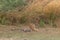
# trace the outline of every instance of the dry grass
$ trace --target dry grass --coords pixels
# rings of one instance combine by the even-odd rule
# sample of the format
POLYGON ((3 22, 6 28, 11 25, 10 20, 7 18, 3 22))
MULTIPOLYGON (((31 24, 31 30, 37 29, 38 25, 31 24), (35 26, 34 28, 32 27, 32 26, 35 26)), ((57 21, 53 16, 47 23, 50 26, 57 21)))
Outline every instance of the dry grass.
MULTIPOLYGON (((6 18, 8 20, 8 23, 5 24, 15 24, 16 23, 16 24, 25 23, 26 21, 28 24, 29 22, 36 23, 37 20, 39 24, 40 20, 44 20, 41 22, 41 24, 44 24, 46 21, 48 21, 48 24, 50 22, 50 18, 53 20, 54 20, 57 14, 60 16, 59 14, 60 14, 60 11, 59 11, 60 10, 60 4, 59 3, 60 3, 60 1, 59 0, 33 0, 34 1, 30 0, 30 1, 32 1, 32 2, 28 3, 28 5, 23 8, 22 8, 22 10, 19 10, 20 8, 19 7, 12 11, 9 11, 6 14, 2 14, 5 15, 5 16, 2 17, 5 17, 5 18, 3 18, 1 21, 4 20, 6 21, 6 18), (51 16, 51 15, 53 15, 51 16), (46 20, 46 19, 48 19, 46 20), (56 14, 56 15, 55 15, 56 14)), ((29 1, 29 0, 28 0, 29 1)), ((4 23, 4 22, 3 23, 4 23)))
POLYGON ((55 0, 51 2, 45 6, 43 10, 44 10, 44 14, 45 12, 48 16, 50 13, 53 13, 57 15, 59 15, 60 13, 60 1, 59 0, 55 0))
POLYGON ((33 18, 37 19, 35 18, 42 19, 40 17, 41 17, 42 14, 42 18, 44 20, 48 19, 46 20, 49 21, 47 22, 52 21, 50 20, 55 21, 56 17, 59 16, 60 16, 60 11, 59 13, 60 7, 60 3, 59 5, 60 1, 58 0, 34 0, 34 1, 25 7, 22 12, 23 12, 25 16, 26 14, 27 16, 30 21, 35 19, 33 19, 33 18), (57 16, 57 14, 58 14, 58 15, 57 16), (50 19, 51 17, 51 20, 50 19))

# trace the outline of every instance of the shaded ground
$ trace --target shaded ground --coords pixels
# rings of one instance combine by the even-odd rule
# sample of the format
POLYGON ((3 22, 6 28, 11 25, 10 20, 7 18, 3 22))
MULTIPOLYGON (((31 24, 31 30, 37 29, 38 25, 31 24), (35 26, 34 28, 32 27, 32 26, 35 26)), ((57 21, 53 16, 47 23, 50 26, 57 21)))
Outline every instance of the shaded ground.
POLYGON ((40 32, 22 32, 20 29, 22 28, 19 26, 12 26, 0 25, 0 40, 60 40, 60 28, 40 28, 40 32))
POLYGON ((16 26, 4 25, 0 25, 0 40, 60 40, 60 21, 59 19, 56 23, 58 27, 56 28, 53 27, 53 28, 49 26, 48 26, 44 28, 40 28, 40 31, 38 32, 30 31, 32 32, 24 32, 20 30, 24 28, 24 27, 27 28, 27 27, 20 25, 21 26, 16 26))

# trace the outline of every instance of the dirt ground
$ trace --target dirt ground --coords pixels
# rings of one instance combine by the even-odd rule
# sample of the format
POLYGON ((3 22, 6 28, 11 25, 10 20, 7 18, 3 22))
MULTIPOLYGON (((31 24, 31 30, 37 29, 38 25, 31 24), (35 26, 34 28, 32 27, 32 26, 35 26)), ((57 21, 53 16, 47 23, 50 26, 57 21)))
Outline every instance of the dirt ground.
POLYGON ((23 27, 27 28, 28 30, 28 28, 24 26, 24 27, 22 25, 17 26, 5 25, 0 25, 0 40, 60 40, 60 19, 58 22, 57 20, 57 25, 58 27, 57 28, 53 27, 48 27, 50 26, 43 28, 39 28, 39 32, 29 31, 25 32, 24 33, 22 29, 25 28, 23 27))
POLYGON ((0 25, 0 40, 60 40, 60 28, 48 28, 50 27, 46 28, 42 28, 38 29, 41 31, 37 32, 32 31, 30 32, 25 32, 21 31, 22 27, 20 26, 14 26, 4 25, 0 25))

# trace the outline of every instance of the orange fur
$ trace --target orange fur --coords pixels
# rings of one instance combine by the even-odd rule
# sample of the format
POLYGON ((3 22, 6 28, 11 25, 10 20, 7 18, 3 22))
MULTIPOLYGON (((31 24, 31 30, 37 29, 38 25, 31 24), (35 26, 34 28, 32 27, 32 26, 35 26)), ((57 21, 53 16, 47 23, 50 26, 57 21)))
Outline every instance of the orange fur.
POLYGON ((36 28, 35 24, 31 24, 33 23, 29 24, 29 28, 33 31, 38 31, 36 32, 40 31, 36 28))

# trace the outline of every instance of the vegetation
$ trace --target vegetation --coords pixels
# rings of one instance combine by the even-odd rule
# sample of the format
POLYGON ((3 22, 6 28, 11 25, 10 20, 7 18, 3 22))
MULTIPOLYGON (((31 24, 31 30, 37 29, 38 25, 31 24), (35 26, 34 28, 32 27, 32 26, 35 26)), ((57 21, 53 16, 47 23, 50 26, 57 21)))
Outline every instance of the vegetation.
MULTIPOLYGON (((23 24, 23 23, 29 23, 29 22, 32 22, 32 23, 37 23, 36 20, 37 19, 38 23, 40 26, 44 26, 45 24, 49 24, 49 25, 55 25, 55 20, 56 20, 57 16, 56 14, 58 14, 56 12, 51 9, 50 9, 50 6, 51 4, 50 3, 47 3, 47 5, 45 5, 45 7, 43 7, 43 5, 41 3, 39 3, 39 0, 37 0, 36 5, 34 4, 34 1, 30 1, 31 3, 29 3, 29 1, 26 0, 0 0, 0 24, 6 24, 6 25, 9 24, 10 25, 10 24, 13 24, 14 25, 14 24, 23 24), (50 10, 47 11, 47 9, 50 9, 50 10), (29 5, 29 4, 31 4, 29 5), (40 5, 38 6, 38 5, 40 5), (35 6, 37 6, 35 7, 35 6), (47 14, 47 13, 49 13, 47 14), (42 14, 44 14, 42 15, 42 14), (41 4, 41 5, 40 4, 41 4), (52 11, 51 11, 52 10, 52 11), (37 18, 38 18, 38 19, 37 18)), ((55 8, 53 8, 54 10, 55 8)), ((58 5, 57 6, 59 7, 58 5)), ((55 6, 52 6, 55 7, 55 6)), ((47 0, 47 1, 49 1, 47 0)), ((54 2, 55 3, 55 1, 54 2)), ((44 3, 42 2, 42 3, 44 3)), ((51 3, 53 3, 51 2, 51 3)), ((45 1, 46 2, 46 1, 45 1)), ((57 9, 56 9, 57 10, 57 9)))
POLYGON ((4 12, 15 9, 17 7, 21 7, 22 8, 25 4, 26 3, 22 0, 0 0, 0 11, 4 11, 4 12))

